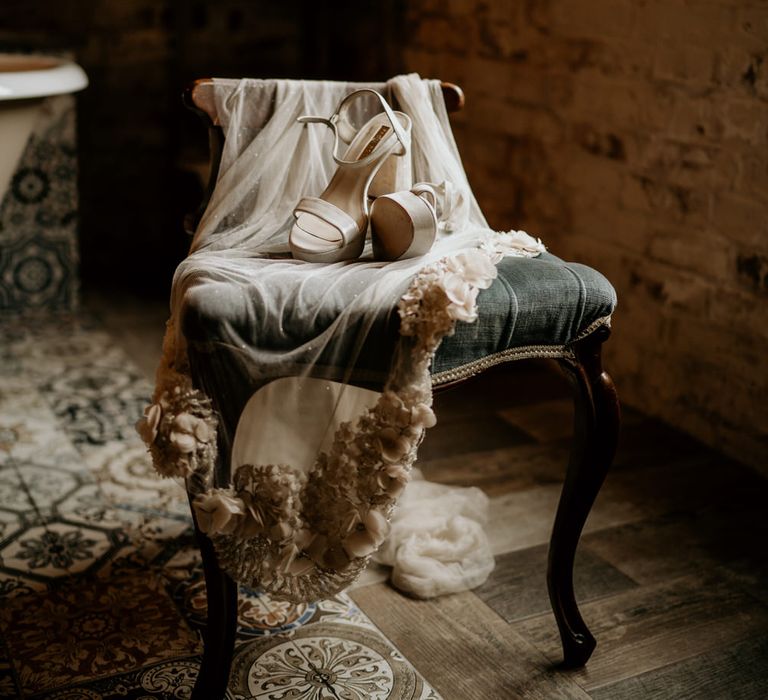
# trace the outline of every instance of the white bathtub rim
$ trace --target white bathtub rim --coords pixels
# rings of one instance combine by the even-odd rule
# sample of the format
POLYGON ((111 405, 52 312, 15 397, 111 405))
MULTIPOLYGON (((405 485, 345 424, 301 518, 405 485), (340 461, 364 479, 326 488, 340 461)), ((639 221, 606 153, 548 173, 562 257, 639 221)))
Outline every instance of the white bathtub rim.
POLYGON ((72 93, 84 89, 88 84, 87 76, 81 67, 74 62, 59 58, 44 56, 30 56, 31 59, 42 59, 59 64, 48 68, 18 71, 2 71, 3 59, 16 60, 27 57, 14 54, 0 54, 0 102, 6 100, 29 99, 72 93))

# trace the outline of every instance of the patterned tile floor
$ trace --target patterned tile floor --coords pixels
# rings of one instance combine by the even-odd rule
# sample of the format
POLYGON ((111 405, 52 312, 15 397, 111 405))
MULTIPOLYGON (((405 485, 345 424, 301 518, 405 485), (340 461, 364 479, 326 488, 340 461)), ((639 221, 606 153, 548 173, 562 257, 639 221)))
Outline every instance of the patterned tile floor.
MULTIPOLYGON (((0 626, 0 698, 48 698, 62 700, 189 698, 201 654, 200 632, 205 622, 205 589, 184 493, 177 483, 157 479, 133 427, 152 388, 105 331, 93 322, 78 319, 19 323, 5 320, 0 328, 0 626)), ((229 691, 232 700, 279 698, 420 699, 440 697, 347 595, 310 605, 286 605, 251 590, 241 589, 237 647, 229 691)))

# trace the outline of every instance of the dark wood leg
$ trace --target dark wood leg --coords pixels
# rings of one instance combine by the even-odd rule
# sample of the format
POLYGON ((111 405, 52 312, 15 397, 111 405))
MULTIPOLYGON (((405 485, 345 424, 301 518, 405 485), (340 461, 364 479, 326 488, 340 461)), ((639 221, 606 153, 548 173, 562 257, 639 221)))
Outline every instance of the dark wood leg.
MULTIPOLYGON (((213 543, 198 527, 195 520, 195 533, 202 559, 206 586, 207 608, 207 623, 203 638, 204 644, 203 657, 191 700, 223 700, 226 693, 233 656, 237 624, 238 586, 219 566, 213 543)), ((229 467, 231 439, 244 404, 250 394, 239 403, 230 397, 221 403, 216 399, 227 395, 215 381, 221 375, 219 359, 209 354, 199 353, 190 345, 188 354, 196 387, 213 399, 214 408, 219 419, 218 440, 218 457, 213 476, 213 483, 188 481, 187 486, 191 506, 195 495, 212 486, 226 486, 230 484, 230 472, 229 467)), ((194 521, 194 508, 190 507, 194 521)))
POLYGON ((601 359, 602 344, 610 334, 610 330, 604 326, 573 346, 578 360, 576 366, 563 362, 563 366, 574 384, 575 394, 575 412, 574 441, 567 473, 556 516, 549 549, 547 581, 550 598, 562 640, 564 656, 562 666, 566 668, 580 667, 586 664, 597 643, 581 617, 574 595, 573 571, 576 548, 585 522, 615 454, 619 425, 619 402, 612 380, 602 368, 601 359))
POLYGON ((223 700, 227 689, 234 648, 235 635, 237 623, 237 584, 219 568, 213 545, 210 539, 196 528, 196 533, 202 557, 207 593, 207 624, 204 636, 203 658, 192 695, 192 700, 223 700))

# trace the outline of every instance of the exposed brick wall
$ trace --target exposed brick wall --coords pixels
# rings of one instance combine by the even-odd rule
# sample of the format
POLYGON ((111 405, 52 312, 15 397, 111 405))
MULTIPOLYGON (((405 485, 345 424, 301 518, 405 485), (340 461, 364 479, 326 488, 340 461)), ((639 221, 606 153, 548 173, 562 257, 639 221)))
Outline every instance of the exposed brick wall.
POLYGON ((467 108, 457 121, 457 136, 473 186, 490 221, 496 228, 522 228, 542 237, 555 254, 595 265, 616 285, 620 303, 606 357, 623 399, 768 472, 768 16, 768 3, 746 0, 509 0, 500 2, 464 0, 420 0, 409 4, 409 34, 405 56, 406 68, 461 83, 467 95, 467 108))

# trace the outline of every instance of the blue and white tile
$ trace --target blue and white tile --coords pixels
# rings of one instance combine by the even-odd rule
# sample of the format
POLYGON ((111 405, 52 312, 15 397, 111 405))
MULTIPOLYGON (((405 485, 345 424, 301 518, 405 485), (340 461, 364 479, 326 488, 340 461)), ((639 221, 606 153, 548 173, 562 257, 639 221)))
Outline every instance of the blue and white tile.
POLYGON ((105 497, 100 484, 91 484, 83 487, 58 504, 57 513, 69 522, 124 533, 119 543, 125 546, 110 556, 111 561, 128 556, 138 566, 145 566, 153 562, 182 535, 191 529, 191 518, 188 512, 176 515, 154 510, 149 507, 140 507, 135 504, 115 504, 105 497))
POLYGON ((300 627, 289 635, 281 634, 267 637, 242 645, 237 649, 230 678, 229 697, 233 700, 286 697, 310 700, 339 697, 355 700, 436 700, 439 696, 393 645, 377 629, 331 621, 322 621, 300 627))
POLYGON ((145 446, 138 438, 134 441, 113 441, 104 445, 90 447, 85 454, 85 463, 90 472, 99 483, 105 498, 111 503, 138 506, 175 515, 188 515, 189 507, 185 489, 179 481, 160 477, 155 471, 149 454, 145 446))
POLYGON ((3 380, 0 390, 0 461, 9 456, 19 461, 33 461, 38 464, 73 471, 79 471, 83 468, 81 455, 74 447, 64 431, 58 428, 57 421, 50 407, 34 386, 20 378, 12 378, 7 381, 3 380))
POLYGON ((137 395, 124 391, 122 395, 114 395, 95 398, 78 394, 50 396, 50 403, 59 424, 75 445, 84 451, 91 446, 99 446, 111 441, 123 440, 130 442, 139 439, 135 432, 135 423, 141 416, 148 401, 146 395, 137 395))
POLYGON ((24 579, 45 582, 92 571, 108 558, 113 550, 125 544, 126 535, 120 530, 112 530, 68 522, 62 519, 32 526, 6 540, 0 553, 5 574, 14 574, 24 579))
MULTIPOLYGON (((0 508, 0 543, 5 541, 26 527, 25 519, 20 514, 0 508)), ((0 477, 2 476, 2 472, 0 472, 0 477)))
POLYGON ((14 513, 21 513, 34 511, 35 505, 29 493, 25 490, 23 482, 20 475, 14 465, 11 461, 7 461, 0 466, 0 512, 7 511, 14 513))
POLYGON ((106 499, 99 483, 94 480, 83 484, 57 503, 55 514, 64 517, 69 521, 87 525, 91 523, 108 528, 125 528, 130 526, 134 519, 131 514, 127 515, 113 505, 106 499))
POLYGON ((39 512, 54 512, 58 503, 64 500, 83 486, 93 481, 92 477, 86 472, 78 472, 61 469, 48 465, 31 462, 15 461, 15 468, 24 485, 24 489, 30 496, 39 512))

